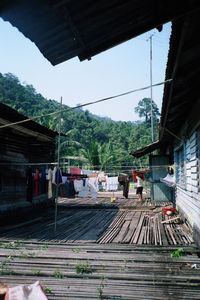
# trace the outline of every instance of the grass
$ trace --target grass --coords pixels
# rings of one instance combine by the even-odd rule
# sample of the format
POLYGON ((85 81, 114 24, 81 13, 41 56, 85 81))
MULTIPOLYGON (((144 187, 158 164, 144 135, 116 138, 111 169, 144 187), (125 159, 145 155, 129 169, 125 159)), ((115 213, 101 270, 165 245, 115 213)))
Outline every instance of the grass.
POLYGON ((58 279, 63 279, 64 278, 64 274, 58 270, 56 270, 53 274, 54 277, 58 279))
POLYGON ((79 253, 80 252, 80 248, 74 248, 71 250, 75 253, 79 253))
POLYGON ((76 267, 76 273, 79 274, 87 274, 92 273, 92 269, 90 264, 87 260, 87 262, 77 264, 76 267))
POLYGON ((98 297, 97 300, 103 300, 103 296, 104 284, 105 277, 103 277, 105 276, 101 277, 101 281, 100 285, 97 289, 97 293, 98 297))
POLYGON ((53 293, 51 288, 47 287, 45 288, 44 289, 44 293, 47 294, 52 294, 53 293))
POLYGON ((183 248, 178 248, 169 255, 172 257, 178 257, 176 258, 183 256, 184 255, 184 251, 183 248))
POLYGON ((33 268, 32 273, 33 275, 37 276, 41 275, 41 271, 39 270, 34 270, 33 268))
POLYGON ((45 244, 41 246, 41 250, 47 250, 48 248, 48 244, 45 244))

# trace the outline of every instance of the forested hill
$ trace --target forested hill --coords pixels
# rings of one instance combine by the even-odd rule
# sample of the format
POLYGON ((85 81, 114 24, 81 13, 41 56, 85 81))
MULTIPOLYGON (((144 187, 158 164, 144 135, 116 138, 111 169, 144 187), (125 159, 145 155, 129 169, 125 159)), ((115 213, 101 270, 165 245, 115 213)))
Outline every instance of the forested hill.
MULTIPOLYGON (((150 128, 149 123, 143 122, 131 122, 113 121, 108 118, 102 118, 92 114, 87 110, 83 110, 79 108, 72 110, 64 104, 62 118, 62 132, 68 135, 62 138, 61 155, 63 157, 72 156, 81 157, 85 159, 84 161, 73 160, 74 165, 86 164, 97 169, 103 169, 111 172, 115 171, 124 173, 134 165, 138 165, 146 163, 146 157, 141 162, 133 158, 129 153, 151 142, 150 128)), ((38 94, 32 85, 23 85, 15 75, 9 73, 4 75, 0 74, 0 101, 10 106, 26 116, 30 117, 40 115, 45 115, 60 109, 60 104, 54 100, 45 99, 41 94, 38 94)), ((52 116, 43 116, 38 122, 47 127, 53 130, 57 130, 58 119, 58 115, 52 116)))

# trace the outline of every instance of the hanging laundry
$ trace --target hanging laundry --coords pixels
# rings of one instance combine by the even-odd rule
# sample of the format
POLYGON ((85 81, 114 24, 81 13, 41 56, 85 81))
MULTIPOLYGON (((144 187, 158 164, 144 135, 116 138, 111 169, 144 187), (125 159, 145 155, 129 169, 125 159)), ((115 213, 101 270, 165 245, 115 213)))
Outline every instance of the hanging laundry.
POLYGON ((98 198, 97 197, 98 191, 98 177, 90 177, 88 181, 89 189, 89 195, 94 199, 98 198))
POLYGON ((49 168, 48 171, 47 179, 48 181, 48 199, 51 199, 53 195, 52 192, 52 184, 53 176, 53 172, 51 168, 49 168))
POLYGON ((80 178, 80 180, 76 179, 74 181, 74 187, 76 192, 79 193, 83 188, 83 182, 80 178))
POLYGON ((81 170, 81 174, 86 175, 89 177, 92 173, 92 171, 91 170, 83 169, 81 170))
POLYGON ((160 178, 160 181, 164 183, 170 187, 175 187, 176 183, 175 182, 175 176, 173 175, 167 174, 167 176, 163 178, 160 178))
POLYGON ((41 181, 40 179, 41 187, 41 193, 46 193, 47 188, 46 183, 47 183, 46 178, 46 171, 44 167, 41 169, 41 181))
POLYGON ((74 182, 71 180, 72 181, 68 180, 67 180, 64 185, 65 196, 68 198, 74 198, 75 196, 75 192, 76 194, 74 187, 74 182))
POLYGON ((81 191, 79 192, 78 196, 84 198, 84 197, 88 197, 89 195, 89 182, 88 178, 84 178, 83 181, 83 187, 81 191))
POLYGON ((34 176, 34 194, 35 196, 39 196, 39 183, 40 177, 39 170, 40 169, 36 168, 34 176))
POLYGON ((88 180, 87 178, 83 178, 85 179, 74 180, 74 185, 75 189, 78 194, 78 197, 88 197, 89 195, 89 187, 88 180))
POLYGON ((26 177, 26 200, 30 202, 32 202, 33 194, 33 178, 32 171, 31 167, 29 167, 27 168, 26 177))
POLYGON ((53 174, 53 181, 52 179, 53 184, 60 185, 62 182, 62 173, 60 168, 54 167, 53 174))
POLYGON ((71 167, 70 169, 70 173, 74 175, 80 175, 81 173, 81 169, 78 167, 71 167))
POLYGON ((62 174, 60 169, 58 168, 57 168, 55 177, 55 181, 57 185, 58 185, 62 183, 62 174))
POLYGON ((106 176, 106 191, 117 191, 118 189, 119 181, 118 183, 118 179, 117 175, 116 177, 110 177, 106 176))

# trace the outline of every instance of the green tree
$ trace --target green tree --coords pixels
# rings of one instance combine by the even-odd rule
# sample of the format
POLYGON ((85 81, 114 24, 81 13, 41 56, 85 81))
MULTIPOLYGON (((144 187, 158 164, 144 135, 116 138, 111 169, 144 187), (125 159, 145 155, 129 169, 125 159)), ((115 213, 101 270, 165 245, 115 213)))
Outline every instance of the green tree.
MULTIPOLYGON (((151 142, 151 136, 149 123, 150 121, 150 99, 146 99, 138 103, 138 112, 140 117, 145 117, 145 121, 129 122, 115 121, 92 114, 87 110, 83 110, 83 108, 72 109, 63 103, 62 122, 61 131, 65 136, 61 135, 61 146, 60 157, 64 159, 68 157, 74 157, 74 159, 70 159, 72 164, 81 166, 85 166, 82 152, 87 160, 87 165, 101 170, 121 172, 130 170, 132 165, 138 163, 129 153, 146 145, 151 142), (143 111, 144 108, 148 108, 147 112, 143 111), (142 104, 146 102, 146 107, 142 104)), ((25 83, 21 84, 18 78, 14 75, 10 73, 2 75, 0 72, 0 101, 10 106, 18 111, 28 117, 39 116, 43 116, 35 120, 40 124, 58 132, 58 123, 60 113, 52 115, 48 113, 53 113, 60 110, 60 104, 52 99, 47 99, 37 92, 32 85, 25 83)), ((158 109, 154 109, 155 115, 154 128, 157 128, 156 120, 159 114, 158 109)))
POLYGON ((87 159, 88 163, 88 167, 93 168, 91 169, 96 169, 98 170, 100 165, 99 156, 99 145, 96 141, 92 141, 86 148, 80 150, 81 155, 85 158, 87 159))
MULTIPOLYGON (((144 98, 138 102, 138 106, 136 108, 135 106, 135 111, 139 116, 140 117, 144 117, 146 123, 151 123, 151 99, 149 98, 144 98)), ((152 113, 154 122, 156 122, 157 124, 160 115, 159 110, 155 102, 152 99, 152 113)))

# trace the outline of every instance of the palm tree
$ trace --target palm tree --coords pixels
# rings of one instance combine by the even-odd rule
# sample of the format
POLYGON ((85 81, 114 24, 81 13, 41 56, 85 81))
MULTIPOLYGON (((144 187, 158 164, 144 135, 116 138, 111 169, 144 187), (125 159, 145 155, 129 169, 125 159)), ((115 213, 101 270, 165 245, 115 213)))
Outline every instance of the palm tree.
POLYGON ((99 149, 99 144, 97 142, 93 141, 92 141, 86 149, 81 149, 80 152, 82 155, 82 156, 86 158, 88 163, 88 167, 90 168, 99 170, 100 161, 99 160, 99 152, 98 147, 99 149))

